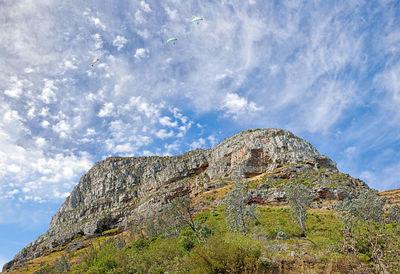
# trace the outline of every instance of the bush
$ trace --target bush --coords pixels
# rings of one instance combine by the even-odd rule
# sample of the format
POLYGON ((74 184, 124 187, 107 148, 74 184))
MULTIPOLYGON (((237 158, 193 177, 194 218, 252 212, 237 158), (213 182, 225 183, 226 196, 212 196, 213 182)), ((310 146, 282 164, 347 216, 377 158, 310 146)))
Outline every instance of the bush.
POLYGON ((313 201, 315 196, 308 187, 302 184, 294 183, 289 183, 285 188, 285 193, 287 201, 291 207, 293 219, 301 226, 302 230, 302 235, 305 236, 306 227, 305 223, 307 219, 307 211, 310 207, 313 201))
POLYGON ((248 186, 242 182, 235 182, 234 186, 226 195, 225 199, 226 209, 225 207, 226 219, 227 225, 230 231, 235 232, 241 232, 246 233, 251 220, 257 220, 255 213, 256 208, 255 204, 247 205, 247 203, 249 200, 248 186))
POLYGON ((149 246, 139 251, 133 248, 130 249, 127 253, 129 263, 129 267, 124 268, 125 271, 131 273, 163 273, 167 271, 176 271, 179 269, 180 263, 185 253, 183 249, 176 240, 175 238, 171 238, 165 239, 159 238, 149 244, 149 246))
POLYGON ((400 206, 396 205, 389 207, 389 219, 391 222, 400 223, 400 206))
MULTIPOLYGON (((376 191, 370 189, 362 191, 359 196, 351 200, 348 199, 337 204, 336 209, 340 214, 343 225, 343 234, 345 239, 344 246, 344 251, 349 251, 356 255, 363 254, 371 258, 376 264, 377 268, 377 272, 383 273, 396 272, 400 272, 400 255, 398 251, 399 241, 398 233, 399 231, 399 226, 395 224, 393 228, 388 224, 384 223, 384 213, 383 209, 384 203, 383 199, 378 195, 376 191)), ((389 220, 394 218, 390 212, 389 220)))
POLYGON ((106 273, 111 270, 118 266, 118 256, 119 251, 125 246, 125 242, 119 238, 110 238, 100 243, 98 247, 93 246, 89 247, 82 255, 81 258, 82 263, 78 267, 74 269, 77 273, 106 273))
POLYGON ((275 230, 276 238, 279 239, 285 240, 287 239, 287 235, 283 230, 282 232, 281 226, 280 228, 279 226, 275 228, 275 230))
POLYGON ((264 263, 260 260, 261 254, 261 244, 258 242, 245 235, 237 233, 228 233, 223 236, 214 236, 209 239, 206 245, 198 246, 193 249, 186 260, 186 268, 185 270, 191 273, 255 273, 263 270, 267 270, 264 263))

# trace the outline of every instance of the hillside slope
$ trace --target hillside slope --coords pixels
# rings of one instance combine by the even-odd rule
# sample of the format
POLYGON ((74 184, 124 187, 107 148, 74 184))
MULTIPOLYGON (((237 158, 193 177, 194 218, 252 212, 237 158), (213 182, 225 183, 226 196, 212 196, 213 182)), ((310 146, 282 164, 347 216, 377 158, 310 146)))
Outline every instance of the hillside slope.
POLYGON ((262 130, 248 130, 226 139, 215 147, 208 150, 196 150, 174 157, 111 157, 95 164, 82 178, 52 219, 49 230, 15 256, 15 258, 3 267, 3 271, 12 270, 22 266, 26 261, 48 254, 69 244, 73 239, 83 236, 87 238, 111 229, 125 230, 130 226, 140 223, 161 211, 163 207, 176 197, 187 194, 196 197, 207 191, 219 188, 235 180, 248 179, 252 193, 252 201, 258 203, 280 202, 285 199, 282 187, 291 180, 312 187, 318 200, 339 200, 357 193, 363 188, 369 188, 364 182, 339 172, 331 159, 320 154, 311 144, 288 131, 279 129, 264 129, 262 130))

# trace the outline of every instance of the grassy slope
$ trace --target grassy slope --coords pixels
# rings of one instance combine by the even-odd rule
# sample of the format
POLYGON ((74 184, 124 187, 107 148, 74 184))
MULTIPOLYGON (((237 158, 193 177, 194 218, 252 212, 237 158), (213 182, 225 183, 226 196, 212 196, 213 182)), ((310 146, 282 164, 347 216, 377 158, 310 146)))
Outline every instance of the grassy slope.
POLYGON ((397 205, 400 206, 400 189, 396 189, 392 190, 384 191, 379 192, 379 195, 387 200, 387 204, 393 205, 397 205))
MULTIPOLYGON (((323 273, 330 272, 337 273, 363 269, 371 269, 370 262, 366 261, 359 261, 350 256, 343 255, 340 249, 343 240, 340 233, 341 225, 334 210, 322 209, 311 209, 307 224, 308 230, 306 239, 300 237, 300 228, 292 221, 289 210, 285 205, 267 205, 258 207, 259 217, 259 223, 253 223, 247 236, 249 241, 259 242, 261 249, 260 257, 268 266, 270 271, 323 273), (287 240, 277 239, 276 234, 280 228, 287 236, 287 240)), ((116 231, 108 231, 95 238, 89 239, 78 238, 68 245, 54 250, 49 255, 34 259, 13 273, 32 273, 47 265, 54 265, 55 260, 63 255, 67 257, 69 261, 75 268, 79 268, 79 264, 91 245, 96 246, 101 242, 112 237, 116 231), (77 244, 81 245, 82 249, 67 248, 77 244)), ((197 216, 198 220, 206 224, 215 231, 215 238, 234 237, 227 232, 223 210, 223 206, 216 206, 232 185, 227 185, 220 188, 206 192, 194 200, 195 204, 204 206, 202 212, 197 216), (210 209, 214 208, 213 213, 210 209)), ((400 190, 393 190, 379 193, 384 197, 389 200, 391 204, 400 204, 400 190)), ((177 255, 177 265, 188 268, 187 262, 197 249, 190 251, 183 251, 177 255)), ((152 249, 156 250, 162 248, 170 239, 159 239, 153 244, 152 249)), ((134 244, 134 239, 126 232, 117 235, 134 244)), ((118 250, 118 256, 125 256, 123 250, 118 250)), ((179 248, 179 241, 171 239, 179 248)), ((164 255, 156 254, 160 257, 164 255)))
MULTIPOLYGON (((295 271, 301 272, 305 270, 320 273, 332 271, 335 272, 346 272, 361 267, 353 258, 342 255, 340 251, 340 244, 342 240, 340 233, 340 224, 334 211, 319 209, 315 209, 311 210, 307 225, 309 229, 306 239, 298 237, 301 233, 298 226, 293 223, 288 208, 280 206, 258 206, 259 218, 259 223, 253 224, 247 237, 249 241, 252 240, 260 244, 261 248, 261 257, 269 265, 271 271, 295 271), (278 227, 288 236, 287 240, 277 239, 276 234, 278 227)), ((66 255, 71 264, 77 264, 82 260, 85 249, 73 252, 68 252, 64 249, 44 257, 38 258, 29 262, 24 268, 19 269, 17 273, 31 273, 39 269, 46 264, 54 264, 55 259, 60 257, 62 254, 66 255)), ((226 227, 223 206, 219 206, 215 208, 213 215, 209 209, 197 216, 198 220, 206 224, 215 231, 215 237, 222 238, 229 234, 226 227)), ((187 263, 186 259, 193 255, 192 252, 184 251, 179 257, 183 260, 178 263, 182 264, 187 263)), ((158 239, 152 248, 155 250, 161 248, 169 239, 158 239)), ((89 243, 102 241, 111 236, 101 236, 92 240, 84 240, 89 243)), ((129 239, 126 234, 122 237, 129 239)), ((363 268, 368 268, 364 263, 363 268)), ((129 242, 135 242, 132 240, 126 240, 129 242)), ((77 272, 85 271, 82 269, 77 272)), ((123 254, 124 251, 118 251, 123 254)), ((158 253, 157 256, 163 256, 158 253)))

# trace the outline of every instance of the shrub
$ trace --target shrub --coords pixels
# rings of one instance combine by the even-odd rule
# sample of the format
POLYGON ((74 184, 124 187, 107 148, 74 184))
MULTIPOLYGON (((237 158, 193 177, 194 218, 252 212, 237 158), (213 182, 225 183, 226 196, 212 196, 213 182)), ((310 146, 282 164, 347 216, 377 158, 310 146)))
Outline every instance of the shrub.
POLYGON ((287 201, 291 207, 292 211, 292 215, 295 221, 301 226, 302 230, 302 235, 305 236, 306 227, 305 223, 307 218, 307 211, 310 207, 313 201, 315 196, 309 189, 309 188, 304 185, 295 183, 289 183, 285 188, 285 193, 287 201))
POLYGON ((118 251, 122 249, 125 245, 125 241, 120 238, 110 238, 103 241, 97 248, 92 245, 81 255, 81 259, 82 263, 75 269, 76 273, 82 273, 80 272, 89 273, 105 273, 117 267, 118 265, 118 251))
POLYGON ((207 244, 195 247, 191 252, 186 260, 186 271, 192 273, 255 273, 262 270, 266 270, 265 265, 261 260, 261 247, 260 243, 253 240, 248 236, 246 235, 235 233, 228 233, 221 237, 221 235, 212 237, 208 240, 207 244))
POLYGON ((283 231, 282 231, 281 227, 277 226, 275 229, 276 238, 279 239, 286 240, 287 238, 287 234, 283 231))
POLYGON ((400 206, 396 205, 389 207, 389 219, 391 222, 395 222, 400 223, 400 206))
POLYGON ((343 225, 343 234, 345 239, 344 246, 344 251, 350 251, 356 255, 363 254, 373 259, 377 266, 378 273, 389 273, 389 271, 394 273, 400 271, 400 255, 398 251, 398 247, 400 243, 398 235, 399 230, 399 226, 395 225, 393 229, 387 224, 383 223, 383 212, 384 201, 379 196, 376 191, 370 189, 362 191, 357 198, 348 199, 337 204, 336 209, 340 214, 343 225))
POLYGON ((225 209, 227 225, 230 231, 235 232, 247 232, 248 226, 250 221, 257 219, 255 214, 256 204, 247 205, 249 198, 248 189, 246 184, 241 182, 235 182, 233 188, 227 194, 225 199, 226 209, 225 209))

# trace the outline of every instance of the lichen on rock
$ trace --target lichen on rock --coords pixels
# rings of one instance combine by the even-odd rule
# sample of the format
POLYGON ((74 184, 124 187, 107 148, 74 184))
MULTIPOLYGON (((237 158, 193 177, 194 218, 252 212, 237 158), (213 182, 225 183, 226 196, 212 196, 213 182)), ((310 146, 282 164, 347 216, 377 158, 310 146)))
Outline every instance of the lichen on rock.
POLYGON ((80 180, 71 193, 51 220, 48 231, 19 252, 14 259, 2 267, 4 271, 20 266, 26 261, 43 255, 54 247, 66 245, 78 235, 92 236, 103 231, 115 228, 124 229, 131 224, 150 217, 161 211, 165 205, 176 197, 183 195, 196 196, 212 188, 222 186, 221 182, 245 179, 254 186, 252 190, 252 202, 278 202, 285 199, 284 194, 278 186, 290 180, 297 180, 310 185, 316 193, 318 199, 341 199, 367 185, 360 180, 345 176, 337 170, 336 163, 327 157, 322 155, 309 143, 286 130, 279 129, 245 130, 225 140, 215 147, 207 150, 198 149, 177 156, 165 157, 110 157, 95 164, 80 180), (250 179, 266 173, 259 181, 250 179))

